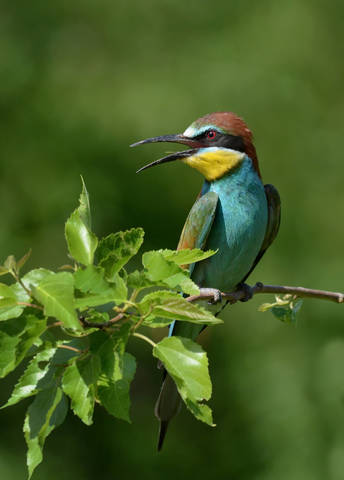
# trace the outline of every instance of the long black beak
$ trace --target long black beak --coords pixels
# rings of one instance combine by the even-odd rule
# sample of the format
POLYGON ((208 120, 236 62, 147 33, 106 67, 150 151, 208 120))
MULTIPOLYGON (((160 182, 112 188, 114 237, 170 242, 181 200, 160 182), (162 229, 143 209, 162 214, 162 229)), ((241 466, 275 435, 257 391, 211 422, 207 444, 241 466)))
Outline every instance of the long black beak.
POLYGON ((139 169, 136 173, 138 173, 146 169, 160 164, 182 159, 190 156, 196 152, 199 147, 198 142, 193 139, 186 137, 181 134, 175 134, 171 135, 167 135, 149 138, 135 143, 129 146, 133 147, 149 143, 164 142, 178 143, 187 145, 191 147, 198 147, 183 151, 170 154, 147 165, 139 169))
POLYGON ((130 147, 134 147, 145 144, 150 143, 164 142, 179 143, 184 144, 189 146, 193 146, 198 143, 196 141, 181 134, 173 134, 171 135, 166 135, 145 139, 135 143, 131 144, 130 147))

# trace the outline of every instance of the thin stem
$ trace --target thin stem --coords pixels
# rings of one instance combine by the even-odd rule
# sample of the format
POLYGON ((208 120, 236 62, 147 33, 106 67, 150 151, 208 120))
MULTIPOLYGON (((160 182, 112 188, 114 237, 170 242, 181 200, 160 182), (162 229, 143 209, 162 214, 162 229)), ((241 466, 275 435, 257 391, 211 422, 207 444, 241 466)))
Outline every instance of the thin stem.
POLYGON ((142 315, 138 322, 134 326, 133 330, 136 331, 141 325, 146 318, 152 313, 153 308, 152 305, 149 309, 149 311, 144 315, 142 315))
POLYGON ((134 331, 133 336, 140 338, 148 343, 154 348, 156 345, 150 338, 142 334, 135 332, 134 331))
POLYGON ((76 348, 66 345, 58 345, 58 348, 62 348, 67 349, 73 351, 77 353, 83 353, 82 350, 80 350, 76 348))
POLYGON ((18 282, 30 297, 32 297, 32 292, 26 287, 24 283, 20 278, 19 276, 16 276, 16 279, 18 282))
POLYGON ((17 305, 21 305, 25 306, 39 309, 43 311, 44 310, 43 307, 39 306, 39 305, 23 302, 17 302, 17 305))
POLYGON ((50 328, 61 326, 63 325, 63 323, 59 321, 58 321, 56 322, 55 322, 47 326, 47 329, 50 328))

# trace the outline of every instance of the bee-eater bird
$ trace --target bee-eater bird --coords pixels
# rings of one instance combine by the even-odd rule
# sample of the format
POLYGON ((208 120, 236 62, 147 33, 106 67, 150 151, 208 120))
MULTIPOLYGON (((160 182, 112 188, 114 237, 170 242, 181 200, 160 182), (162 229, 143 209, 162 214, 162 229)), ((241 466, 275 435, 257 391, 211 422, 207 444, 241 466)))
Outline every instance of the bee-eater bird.
MULTIPOLYGON (((255 148, 252 142, 252 134, 243 120, 231 112, 218 112, 206 115, 195 121, 181 134, 159 136, 137 142, 131 146, 155 142, 173 142, 187 145, 189 149, 168 155, 143 167, 139 171, 164 163, 179 160, 196 169, 205 177, 202 189, 188 216, 179 241, 178 249, 195 248, 218 250, 217 254, 201 262, 190 266, 191 279, 207 294, 211 294, 216 302, 221 300, 220 292, 229 292, 239 287, 247 289, 247 300, 250 296, 249 288, 244 282, 275 238, 280 225, 280 198, 277 190, 271 185, 263 185, 260 172, 255 148)), ((175 383, 165 371, 162 387, 156 404, 155 413, 160 422, 158 450, 161 448, 170 419, 179 411, 180 399, 175 383)), ((203 326, 184 322, 173 322, 169 334, 196 339, 203 326)))

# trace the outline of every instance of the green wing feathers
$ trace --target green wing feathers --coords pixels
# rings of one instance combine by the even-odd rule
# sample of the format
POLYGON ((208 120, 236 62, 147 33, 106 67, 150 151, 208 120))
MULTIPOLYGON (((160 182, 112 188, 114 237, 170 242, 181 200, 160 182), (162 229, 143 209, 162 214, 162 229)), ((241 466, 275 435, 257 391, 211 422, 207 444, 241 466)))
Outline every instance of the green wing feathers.
POLYGON ((219 196, 214 192, 209 192, 198 198, 192 208, 188 216, 183 229, 181 235, 177 249, 196 248, 203 249, 212 226, 214 219, 219 196))

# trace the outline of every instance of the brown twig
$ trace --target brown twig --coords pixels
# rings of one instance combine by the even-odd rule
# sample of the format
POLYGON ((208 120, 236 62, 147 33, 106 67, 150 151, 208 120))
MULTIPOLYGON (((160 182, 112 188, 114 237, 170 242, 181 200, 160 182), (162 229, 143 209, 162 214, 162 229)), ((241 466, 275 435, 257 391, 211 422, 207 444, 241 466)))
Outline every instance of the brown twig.
MULTIPOLYGON (((259 282, 251 288, 252 295, 259 294, 290 294, 302 298, 313 298, 331 301, 338 303, 344 303, 344 293, 321 290, 290 286, 268 285, 259 282)), ((221 293, 222 298, 227 300, 232 304, 245 298, 247 291, 240 287, 239 289, 228 293, 221 293)), ((201 294, 199 295, 189 296, 186 301, 193 302, 200 300, 211 300, 214 296, 207 294, 201 294)))
POLYGON ((44 308, 38 305, 30 303, 22 302, 17 302, 17 305, 21 305, 23 306, 30 307, 42 310, 43 312, 44 308))
POLYGON ((88 321, 85 317, 80 317, 80 320, 82 324, 86 327, 95 328, 101 328, 108 327, 112 325, 120 320, 126 316, 126 314, 122 312, 117 315, 108 321, 102 322, 92 322, 88 321))
POLYGON ((61 348, 70 350, 77 353, 82 353, 82 350, 80 350, 76 348, 66 345, 61 345, 63 344, 59 345, 58 344, 58 348, 61 348))

